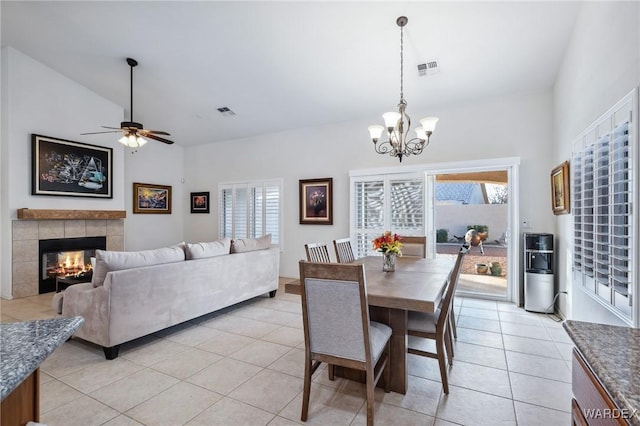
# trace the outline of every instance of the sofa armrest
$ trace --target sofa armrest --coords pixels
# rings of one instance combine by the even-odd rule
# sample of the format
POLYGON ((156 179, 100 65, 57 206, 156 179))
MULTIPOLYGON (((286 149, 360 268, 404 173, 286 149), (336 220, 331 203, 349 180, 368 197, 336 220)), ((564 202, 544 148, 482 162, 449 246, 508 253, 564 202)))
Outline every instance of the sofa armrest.
POLYGON ((62 311, 62 316, 82 316, 84 319, 84 323, 77 331, 74 336, 84 339, 105 347, 110 347, 109 330, 110 300, 108 289, 102 286, 94 288, 91 283, 83 283, 70 286, 64 292, 62 311))

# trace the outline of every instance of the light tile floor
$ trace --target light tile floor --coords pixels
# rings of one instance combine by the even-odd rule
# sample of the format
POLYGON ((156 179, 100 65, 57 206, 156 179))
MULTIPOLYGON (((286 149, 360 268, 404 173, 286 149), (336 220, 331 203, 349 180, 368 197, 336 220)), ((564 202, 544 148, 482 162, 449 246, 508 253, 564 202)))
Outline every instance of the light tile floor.
MULTIPOLYGON (((119 358, 108 362, 99 347, 74 338, 59 348, 41 365, 41 421, 49 426, 132 425, 260 425, 281 426, 299 424, 303 381, 304 342, 299 296, 284 293, 282 285, 276 298, 260 297, 122 345, 119 358)), ((529 313, 511 304, 467 298, 455 298, 455 307, 458 323, 458 336, 454 364, 450 372, 450 395, 443 395, 436 360, 409 355, 409 389, 406 395, 376 391, 376 425, 570 425, 571 377, 570 370, 571 342, 559 323, 544 315, 529 313)), ((308 425, 366 425, 365 391, 363 385, 342 379, 328 380, 326 370, 322 367, 314 376, 308 425)), ((53 317, 49 294, 0 302, 1 318, 4 322, 53 317)), ((411 341, 417 345, 430 343, 411 341)))

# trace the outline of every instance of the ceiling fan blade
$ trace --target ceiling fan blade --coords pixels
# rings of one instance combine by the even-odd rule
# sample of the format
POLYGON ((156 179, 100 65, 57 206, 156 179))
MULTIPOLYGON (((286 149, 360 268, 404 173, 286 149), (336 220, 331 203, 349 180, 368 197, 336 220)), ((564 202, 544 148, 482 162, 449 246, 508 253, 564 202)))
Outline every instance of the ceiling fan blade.
POLYGON ((113 127, 105 126, 101 126, 102 128, 111 129, 118 130, 122 130, 122 128, 120 127, 113 127))
POLYGON ((143 129, 142 132, 146 133, 150 133, 155 134, 165 135, 169 136, 171 134, 169 133, 164 131, 152 130, 143 129))
POLYGON ((157 141, 158 141, 162 142, 166 144, 174 144, 174 142, 170 140, 166 139, 150 134, 146 134, 143 136, 157 141))
POLYGON ((113 133, 117 133, 121 131, 119 130, 114 130, 110 131, 106 131, 96 132, 85 133, 81 133, 81 135, 87 135, 98 134, 113 133))

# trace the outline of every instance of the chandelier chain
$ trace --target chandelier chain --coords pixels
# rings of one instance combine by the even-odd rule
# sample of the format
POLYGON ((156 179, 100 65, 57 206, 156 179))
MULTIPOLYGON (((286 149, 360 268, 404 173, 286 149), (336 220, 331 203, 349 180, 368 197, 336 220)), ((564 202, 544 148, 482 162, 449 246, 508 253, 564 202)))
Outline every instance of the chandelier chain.
POLYGON ((404 100, 403 91, 403 33, 404 27, 401 27, 400 49, 400 67, 401 71, 400 88, 400 97, 401 101, 404 100))

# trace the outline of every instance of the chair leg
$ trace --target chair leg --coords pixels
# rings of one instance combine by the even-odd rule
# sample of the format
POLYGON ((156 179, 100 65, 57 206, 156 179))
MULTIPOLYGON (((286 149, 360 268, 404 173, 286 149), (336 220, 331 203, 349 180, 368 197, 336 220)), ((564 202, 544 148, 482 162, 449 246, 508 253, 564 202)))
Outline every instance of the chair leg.
POLYGON ((375 400, 374 395, 375 385, 374 380, 374 376, 373 372, 368 372, 366 375, 366 382, 367 404, 367 426, 374 426, 374 404, 375 400))
POLYGON ((446 325, 446 330, 444 334, 444 341, 448 359, 450 361, 449 362, 450 367, 453 363, 454 354, 453 341, 451 330, 451 327, 448 325, 446 325))
POLYGON ((448 384, 447 370, 445 357, 444 346, 444 335, 438 335, 436 341, 436 349, 438 361, 440 369, 442 384, 445 395, 449 393, 448 384))
POLYGON ((454 315, 455 308, 452 303, 450 315, 450 319, 451 327, 453 334, 454 338, 457 339, 457 330, 455 318, 455 313, 454 315))
POLYGON ((303 396, 301 417, 301 421, 306 421, 308 416, 309 401, 310 397, 310 393, 312 370, 312 359, 305 359, 304 385, 303 386, 303 396))

